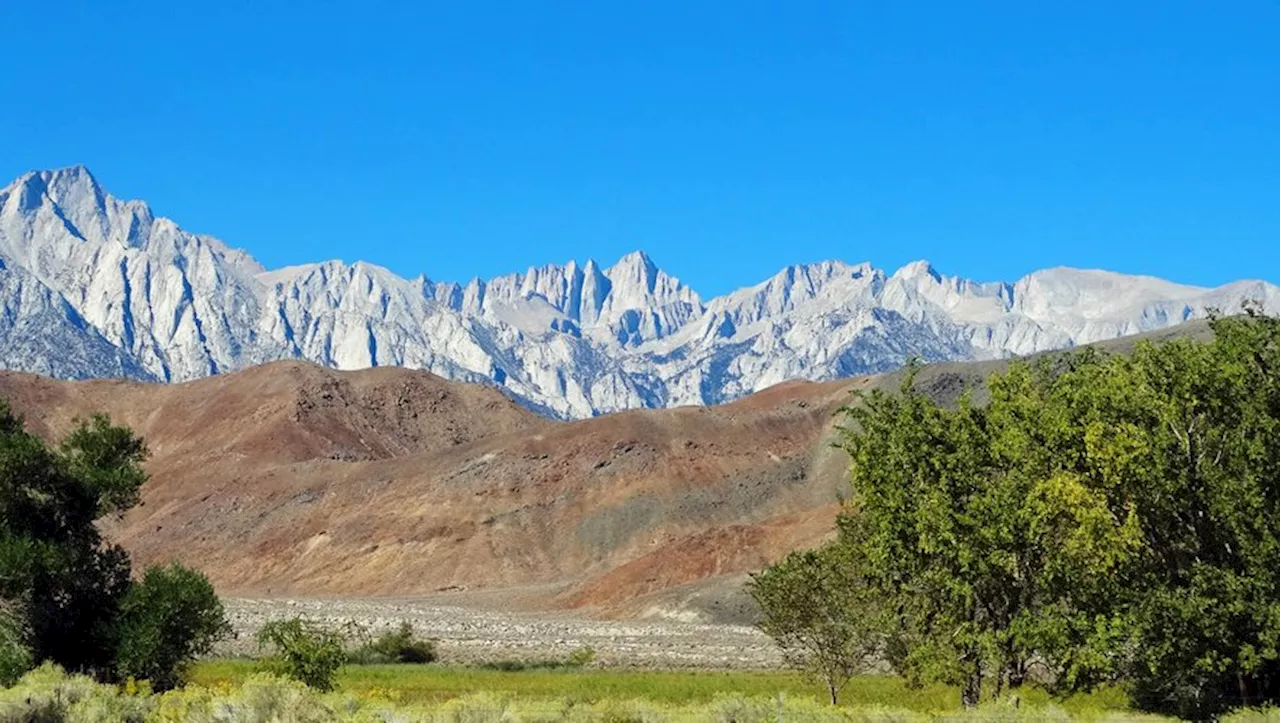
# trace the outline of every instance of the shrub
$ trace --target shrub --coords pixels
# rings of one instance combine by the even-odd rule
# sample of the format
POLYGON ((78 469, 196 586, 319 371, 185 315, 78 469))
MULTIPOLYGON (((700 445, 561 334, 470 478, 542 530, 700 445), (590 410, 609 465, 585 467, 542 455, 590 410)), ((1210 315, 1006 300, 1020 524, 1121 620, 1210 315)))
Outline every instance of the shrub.
POLYGON ((451 723, 504 723, 513 719, 510 711, 511 703, 509 697, 488 693, 480 693, 446 702, 440 709, 437 719, 451 723))
POLYGON ((346 695, 320 693, 295 680, 280 677, 267 673, 256 673, 235 687, 226 684, 213 687, 191 686, 167 692, 159 696, 147 723, 381 723, 417 721, 423 719, 406 711, 393 712, 377 701, 365 701, 346 695))
POLYGON ((113 686, 99 684, 84 675, 69 675, 55 664, 47 663, 25 674, 13 687, 0 692, 0 723, 144 723, 154 706, 154 700, 148 697, 124 694, 113 686))
POLYGON ((1034 721, 1046 723, 1072 723, 1073 717, 1062 709, 1052 706, 1045 708, 1029 708, 1025 709, 1002 703, 991 703, 974 708, 940 715, 938 719, 944 723, 1021 723, 1025 721, 1034 721))
POLYGON ((247 680, 234 693, 215 702, 216 720, 241 721, 286 721, 304 723, 350 720, 349 718, 339 715, 318 696, 299 681, 284 680, 267 675, 257 675, 247 680))
POLYGON ((566 662, 569 667, 584 667, 589 665, 595 661, 596 657, 596 651, 592 648, 583 646, 573 651, 569 656, 566 662))
POLYGON ((142 580, 131 586, 122 603, 120 641, 116 660, 121 678, 148 679, 157 690, 164 690, 177 686, 186 666, 198 656, 208 653, 215 642, 230 631, 222 606, 207 578, 198 572, 174 563, 166 567, 152 567, 147 569, 142 580))
POLYGON ((766 699, 758 698, 749 698, 737 695, 721 695, 711 705, 711 713, 716 723, 766 723, 777 720, 777 704, 766 699))
POLYGON ((1222 718, 1223 723, 1280 723, 1280 709, 1274 708, 1264 708, 1260 709, 1255 708, 1251 709, 1244 709, 1238 710, 1222 718))
POLYGON ((420 664, 434 662, 438 658, 434 641, 415 638, 412 626, 409 622, 402 622, 396 630, 387 632, 361 646, 350 654, 348 662, 360 664, 420 664))
POLYGON ((505 659, 480 663, 479 668, 503 672, 518 672, 530 670, 556 670, 568 668, 579 668, 584 667, 595 661, 596 653, 591 647, 581 647, 573 651, 565 658, 552 658, 523 660, 515 659, 505 659))
POLYGON ((274 655, 266 661, 268 669, 296 680, 306 685, 322 691, 333 690, 337 671, 348 661, 344 645, 345 637, 341 632, 301 618, 270 622, 259 631, 257 638, 261 649, 274 648, 274 655))
POLYGON ((517 672, 538 669, 549 669, 561 666, 560 661, 542 660, 525 661, 510 659, 480 662, 478 666, 482 669, 503 672, 517 672))
MULTIPOLYGON (((571 699, 521 698, 498 692, 477 693, 448 701, 402 706, 366 692, 359 695, 319 692, 297 681, 258 672, 236 685, 222 683, 209 687, 194 685, 153 695, 143 685, 139 690, 96 683, 86 676, 69 674, 49 663, 25 675, 14 688, 0 691, 0 723, 392 723, 427 722, 456 723, 675 723, 680 720, 731 723, 773 723, 778 720, 817 723, 959 723, 994 720, 1015 723, 1089 721, 1093 723, 1126 723, 1167 721, 1120 711, 1082 711, 1073 716, 1059 709, 990 704, 972 710, 922 713, 876 706, 837 708, 810 698, 722 695, 709 702, 667 705, 641 700, 625 700, 607 697, 591 701, 571 699)), ((1226 718, 1233 723, 1270 723, 1280 720, 1272 711, 1242 711, 1226 718)))

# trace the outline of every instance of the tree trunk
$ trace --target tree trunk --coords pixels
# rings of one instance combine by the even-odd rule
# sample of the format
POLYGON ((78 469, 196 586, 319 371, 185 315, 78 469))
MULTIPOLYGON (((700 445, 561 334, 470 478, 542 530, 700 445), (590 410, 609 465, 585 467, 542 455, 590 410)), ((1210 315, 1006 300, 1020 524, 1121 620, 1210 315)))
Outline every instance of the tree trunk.
POLYGON ((1010 669, 1008 680, 1008 686, 1011 692, 1016 689, 1021 687, 1026 681, 1028 667, 1025 661, 1019 661, 1010 669))
POLYGON ((828 679, 827 684, 831 704, 834 706, 838 704, 838 700, 839 688, 833 679, 828 679))
POLYGON ((980 669, 976 669, 969 674, 962 691, 962 705, 966 708, 972 708, 977 706, 980 702, 981 698, 982 676, 980 669))
POLYGON ((1251 706, 1251 701, 1249 680, 1241 673, 1237 672, 1237 684, 1239 700, 1239 705, 1243 707, 1251 706))

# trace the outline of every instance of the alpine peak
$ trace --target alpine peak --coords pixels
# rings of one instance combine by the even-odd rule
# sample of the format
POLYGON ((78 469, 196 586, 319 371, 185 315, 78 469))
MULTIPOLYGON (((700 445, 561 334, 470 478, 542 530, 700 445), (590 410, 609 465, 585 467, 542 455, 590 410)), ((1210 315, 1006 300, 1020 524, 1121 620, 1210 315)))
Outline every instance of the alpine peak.
POLYGON ((268 271, 243 252, 153 215, 145 203, 112 198, 84 166, 26 173, 0 194, 0 367, 67 377, 123 376, 166 381, 186 380, 284 358, 299 358, 342 369, 394 365, 427 370, 448 378, 493 384, 541 413, 570 419, 630 408, 720 403, 792 378, 824 379, 889 370, 916 356, 928 361, 996 358, 1076 345, 1166 327, 1250 300, 1280 309, 1280 288, 1264 282, 1239 282, 1209 290, 1146 277, 1066 269, 1041 271, 1014 282, 981 283, 940 275, 926 260, 906 264, 889 276, 870 265, 830 261, 789 266, 763 282, 707 301, 637 250, 604 270, 594 261, 544 266, 468 284, 403 278, 374 264, 333 261, 268 271))

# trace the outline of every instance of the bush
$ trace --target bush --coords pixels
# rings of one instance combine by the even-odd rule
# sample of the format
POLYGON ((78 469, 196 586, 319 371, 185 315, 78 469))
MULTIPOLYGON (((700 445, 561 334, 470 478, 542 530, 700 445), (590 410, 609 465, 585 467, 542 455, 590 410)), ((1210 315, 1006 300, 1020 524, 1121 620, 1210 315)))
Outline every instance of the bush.
POLYGON ((0 723, 78 723, 82 722, 145 723, 155 704, 155 700, 147 696, 137 696, 123 693, 114 686, 102 685, 83 675, 68 675, 63 669, 52 663, 47 663, 25 674, 13 687, 0 691, 0 723))
POLYGON ((6 636, 0 643, 0 686, 9 686, 14 684, 20 677, 24 673, 30 669, 33 662, 31 651, 21 642, 10 639, 6 636))
POLYGON ((449 701, 441 706, 436 719, 453 723, 503 723, 517 718, 511 714, 511 702, 508 696, 491 693, 478 693, 473 695, 449 701))
POLYGON ((345 636, 340 632, 301 618, 267 623, 259 632, 257 638, 260 649, 273 648, 275 653, 267 661, 267 667, 271 671, 294 679, 317 690, 328 691, 333 689, 337 672, 348 661, 345 646, 345 636))
POLYGON ((595 661, 596 657, 596 651, 592 648, 584 646, 573 651, 569 656, 566 662, 571 667, 586 667, 595 661))
POLYGON ((332 693, 322 694, 295 680, 278 677, 268 673, 256 673, 234 687, 225 684, 213 687, 191 686, 158 695, 147 723, 380 723, 417 721, 423 719, 408 712, 392 712, 383 701, 364 700, 351 696, 332 693))
POLYGON ((350 654, 348 662, 359 664, 420 664, 434 662, 438 657, 434 641, 416 639, 411 624, 403 621, 396 630, 388 632, 361 646, 350 654))
POLYGON ((1223 723, 1280 723, 1280 709, 1274 708, 1264 708, 1260 709, 1242 709, 1234 712, 1222 718, 1223 723))
POLYGON ((246 680, 235 692, 219 701, 215 708, 220 720, 241 721, 294 721, 302 723, 349 720, 348 716, 342 716, 306 686, 291 680, 282 680, 266 675, 259 675, 246 680))
POLYGON ((208 653, 215 642, 229 632, 222 606, 207 578, 198 572, 174 563, 166 567, 152 567, 147 569, 142 580, 131 586, 122 603, 120 641, 116 660, 121 678, 148 679, 157 690, 166 690, 179 684, 186 666, 198 656, 208 653))

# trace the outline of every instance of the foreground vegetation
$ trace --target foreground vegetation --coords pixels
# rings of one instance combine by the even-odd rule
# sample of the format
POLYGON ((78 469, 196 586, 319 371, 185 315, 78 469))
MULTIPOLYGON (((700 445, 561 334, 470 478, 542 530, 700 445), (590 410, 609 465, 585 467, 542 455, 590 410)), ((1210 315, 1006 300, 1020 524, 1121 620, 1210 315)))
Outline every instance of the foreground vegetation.
POLYGON ((824 681, 833 699, 849 676, 873 663, 888 663, 911 682, 953 684, 966 707, 1004 696, 1033 680, 1063 694, 1111 683, 1127 686, 1139 708, 1204 720, 1239 705, 1280 703, 1280 320, 1250 307, 1243 316, 1212 319, 1214 340, 1139 344, 1130 356, 1108 356, 1091 349, 1030 363, 1020 362, 988 380, 990 403, 979 406, 967 394, 948 407, 915 389, 911 373, 896 395, 872 391, 844 410, 842 447, 850 454, 852 499, 840 520, 838 540, 819 551, 797 553, 754 579, 750 588, 764 612, 763 628, 778 641, 792 663, 824 681))
MULTIPOLYGON (((455 669, 418 666, 348 668, 337 690, 325 694, 294 680, 253 672, 250 663, 222 663, 197 666, 193 674, 204 682, 157 694, 137 686, 110 686, 45 665, 28 674, 13 687, 0 692, 0 720, 51 723, 136 723, 265 721, 320 723, 324 722, 449 721, 512 723, 540 721, 678 722, 771 723, 778 721, 849 721, 911 723, 934 721, 1156 721, 1162 719, 1107 708, 1103 698, 1081 698, 1061 705, 1001 702, 962 712, 946 706, 932 710, 894 678, 858 680, 847 689, 889 699, 887 703, 863 701, 837 708, 800 693, 778 693, 775 684, 801 686, 794 677, 771 674, 650 674, 634 672, 518 672, 479 671, 469 682, 484 685, 485 694, 445 695, 466 672, 455 669), (682 678, 715 681, 714 687, 699 682, 671 691, 670 685, 682 678)), ((1280 720, 1280 714, 1244 713, 1225 719, 1237 723, 1280 720)))

